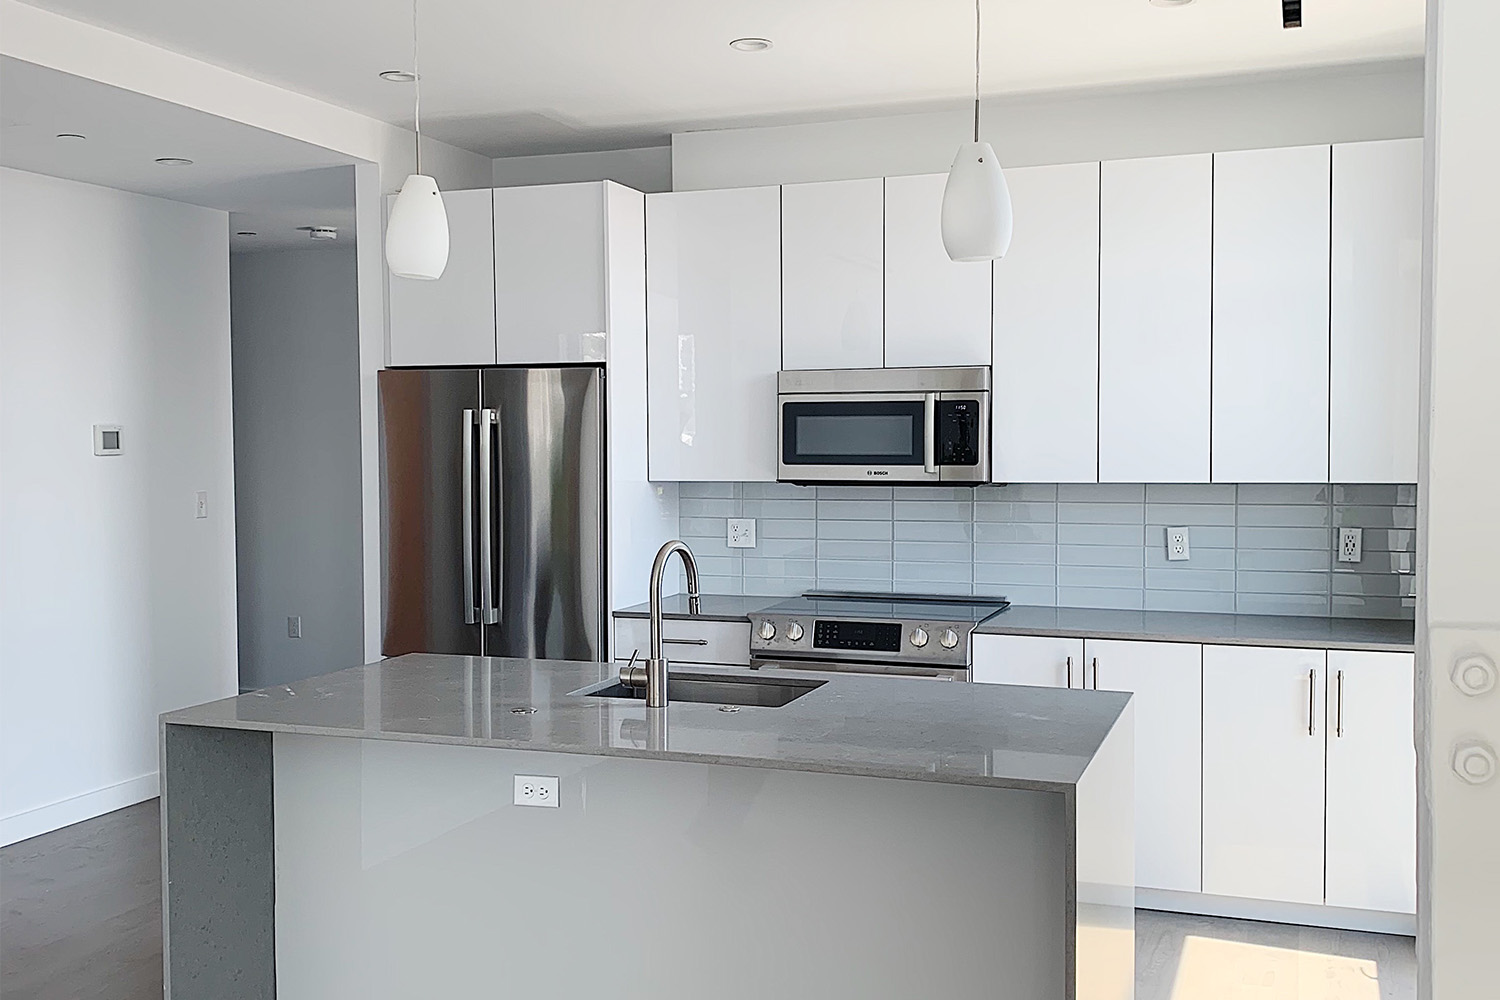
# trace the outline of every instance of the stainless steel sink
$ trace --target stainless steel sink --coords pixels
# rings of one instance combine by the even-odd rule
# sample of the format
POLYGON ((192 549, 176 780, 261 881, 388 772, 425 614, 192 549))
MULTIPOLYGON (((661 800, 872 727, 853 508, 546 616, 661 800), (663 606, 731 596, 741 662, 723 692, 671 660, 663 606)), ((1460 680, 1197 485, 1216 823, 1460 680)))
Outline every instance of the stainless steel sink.
MULTIPOLYGON (((748 707, 780 708, 822 686, 827 681, 813 680, 742 677, 714 674, 674 672, 668 678, 668 702, 683 702, 748 707)), ((582 696, 635 700, 645 702, 645 688, 628 687, 616 680, 594 688, 574 692, 582 696)))

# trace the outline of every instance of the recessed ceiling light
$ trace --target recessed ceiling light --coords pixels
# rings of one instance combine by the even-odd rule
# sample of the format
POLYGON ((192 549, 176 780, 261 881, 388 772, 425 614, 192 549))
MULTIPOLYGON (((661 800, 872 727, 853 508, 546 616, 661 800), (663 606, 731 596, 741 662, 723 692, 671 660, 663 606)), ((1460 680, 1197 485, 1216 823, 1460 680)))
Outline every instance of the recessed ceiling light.
POLYGON ((158 165, 173 166, 187 166, 191 165, 195 162, 191 159, 180 157, 162 157, 154 159, 158 165))
POLYGON ((253 231, 239 231, 234 235, 241 237, 254 237, 258 235, 258 233, 253 231))
POLYGON ((82 134, 65 132, 56 134, 56 139, 67 140, 86 140, 86 136, 82 134))
POLYGON ((403 83, 412 83, 416 81, 416 76, 413 72, 398 70, 383 71, 378 74, 381 79, 388 82, 403 83))
POLYGON ((300 231, 306 231, 312 240, 336 240, 338 237, 338 231, 336 227, 326 226, 314 226, 313 225, 297 227, 300 231))
POLYGON ((732 49, 742 52, 761 52, 771 49, 773 44, 770 39, 755 37, 745 37, 732 40, 729 45, 732 49))
POLYGON ((1186 6, 1196 1, 1194 0, 1150 0, 1150 4, 1160 7, 1168 8, 1186 6))

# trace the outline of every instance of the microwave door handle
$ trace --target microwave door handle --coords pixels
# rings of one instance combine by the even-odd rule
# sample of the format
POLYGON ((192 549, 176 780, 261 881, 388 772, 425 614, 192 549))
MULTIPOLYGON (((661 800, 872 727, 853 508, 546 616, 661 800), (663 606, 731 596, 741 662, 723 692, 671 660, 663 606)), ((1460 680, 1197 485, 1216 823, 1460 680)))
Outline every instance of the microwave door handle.
POLYGON ((937 393, 929 392, 924 395, 924 471, 930 475, 938 474, 936 448, 937 424, 936 414, 938 397, 937 393))

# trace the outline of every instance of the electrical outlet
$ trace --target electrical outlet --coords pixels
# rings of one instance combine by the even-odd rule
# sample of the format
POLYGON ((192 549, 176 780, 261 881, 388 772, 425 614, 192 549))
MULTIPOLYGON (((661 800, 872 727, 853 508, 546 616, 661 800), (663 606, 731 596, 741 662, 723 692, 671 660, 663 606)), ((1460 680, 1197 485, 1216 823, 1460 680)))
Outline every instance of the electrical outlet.
POLYGON ((204 519, 208 517, 208 495, 207 491, 196 491, 195 496, 195 518, 200 519, 204 519))
POLYGON ((559 778, 552 776, 515 775, 514 780, 514 805, 521 806, 558 808, 559 778))
POLYGON ((726 540, 728 548, 756 548, 756 519, 729 519, 727 523, 727 536, 726 540))
POLYGON ((287 638, 298 639, 302 638, 302 620, 300 616, 289 616, 287 619, 287 638))
POLYGON ((1168 561, 1182 561, 1190 559, 1189 532, 1188 527, 1168 527, 1165 532, 1167 553, 1166 557, 1168 561))
POLYGON ((1339 531, 1339 538, 1338 561, 1342 563, 1359 563, 1362 559, 1362 529, 1358 527, 1341 527, 1339 531))

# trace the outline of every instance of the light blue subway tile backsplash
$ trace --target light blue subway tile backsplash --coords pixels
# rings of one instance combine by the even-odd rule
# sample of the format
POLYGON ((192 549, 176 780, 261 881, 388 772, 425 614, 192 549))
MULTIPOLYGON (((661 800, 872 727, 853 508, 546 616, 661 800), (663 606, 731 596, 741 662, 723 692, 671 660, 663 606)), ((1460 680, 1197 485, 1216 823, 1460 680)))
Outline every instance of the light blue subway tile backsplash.
POLYGON ((705 592, 724 594, 794 595, 815 588, 879 592, 900 591, 1004 596, 1016 603, 1126 609, 1412 618, 1415 604, 1415 487, 1409 484, 1376 485, 1266 484, 1021 484, 977 489, 712 483, 680 485, 680 534, 698 554, 705 592), (1363 527, 1364 558, 1357 565, 1336 562, 1336 527, 1363 527), (752 549, 729 549, 725 537, 730 517, 756 518, 759 545, 752 549), (1166 528, 1189 527, 1191 558, 1185 562, 1166 559, 1166 528))

